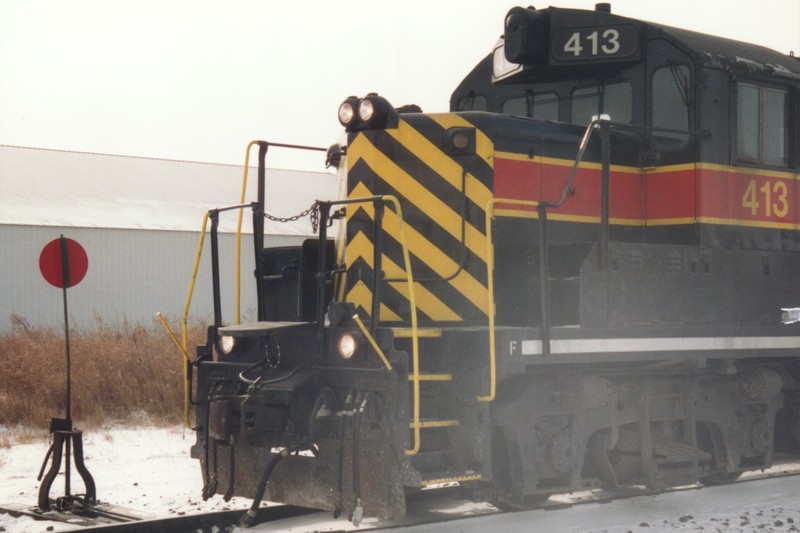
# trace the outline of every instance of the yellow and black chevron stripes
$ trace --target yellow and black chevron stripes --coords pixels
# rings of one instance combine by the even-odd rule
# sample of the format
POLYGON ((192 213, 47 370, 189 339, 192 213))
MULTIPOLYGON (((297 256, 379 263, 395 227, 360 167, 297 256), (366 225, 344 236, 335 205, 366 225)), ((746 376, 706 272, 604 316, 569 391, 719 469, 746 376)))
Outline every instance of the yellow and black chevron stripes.
MULTIPOLYGON (((487 163, 490 168, 494 166, 492 163, 494 156, 494 143, 480 130, 476 128, 476 154, 487 163)), ((428 116, 443 128, 465 127, 470 128, 475 127, 459 115, 451 113, 445 113, 443 114, 432 114, 428 116)), ((485 205, 485 201, 484 203, 480 205, 485 205)))
MULTIPOLYGON (((438 320, 455 321, 461 320, 461 318, 423 285, 415 288, 418 310, 428 317, 437 317, 438 320)), ((353 259, 354 263, 359 260, 363 261, 372 269, 372 243, 363 233, 359 233, 349 242, 347 252, 349 256, 354 255, 353 259)), ((386 277, 392 279, 400 279, 403 275, 404 269, 390 258, 383 255, 382 260, 382 266, 386 277)), ((357 294, 361 297, 361 301, 371 301, 372 291, 361 282, 348 293, 348 300, 353 301, 357 294), (353 293, 356 289, 366 292, 361 293, 353 293)), ((393 288, 408 299, 406 281, 388 282, 393 288)), ((381 313, 382 320, 391 320, 382 306, 381 313)))
MULTIPOLYGON (((427 164, 435 172, 457 190, 461 189, 462 175, 464 171, 463 167, 418 131, 402 120, 396 130, 388 130, 387 133, 400 142, 404 142, 406 146, 413 145, 415 154, 427 164)), ((485 206, 492 196, 490 188, 467 171, 465 193, 470 200, 479 206, 485 206)), ((467 127, 472 126, 456 115, 448 114, 444 115, 430 115, 430 118, 447 128, 454 127, 467 127)), ((491 163, 492 153, 485 153, 487 143, 491 149, 491 142, 482 134, 478 136, 477 149, 482 158, 491 163)))
MULTIPOLYGON (((460 269, 455 260, 436 247, 412 226, 407 225, 406 234, 411 254, 415 257, 426 257, 426 263, 417 270, 423 269, 427 278, 444 279, 458 272, 449 282, 459 293, 468 297, 476 308, 482 308, 484 303, 486 287, 465 269, 460 269)), ((428 316, 436 316, 438 320, 462 320, 457 314, 449 310, 425 285, 416 289, 419 309, 428 316)), ((349 239, 347 250, 349 264, 362 259, 372 271, 373 251, 372 241, 364 232, 358 232, 349 239)), ((404 278, 404 271, 402 265, 384 254, 382 258, 382 269, 386 279, 403 280, 389 283, 407 299, 407 288, 404 278)), ((385 249, 397 248, 395 255, 400 255, 399 242, 399 220, 394 212, 386 211, 384 221, 384 229, 390 240, 385 249), (393 240, 398 244, 392 245, 393 240)), ((360 183, 356 188, 356 199, 372 196, 360 183)), ((371 204, 365 204, 362 209, 370 221, 374 221, 374 210, 371 204)))
MULTIPOLYGON (((491 141, 476 130, 475 153, 454 157, 440 145, 449 127, 473 128, 459 117, 415 115, 413 121, 401 119, 397 129, 362 132, 351 136, 348 148, 348 200, 390 194, 399 198, 403 207, 406 239, 411 257, 417 307, 423 319, 444 322, 485 320, 487 306, 485 217, 483 207, 491 196, 492 154, 491 141)), ((369 314, 373 273, 373 226, 375 213, 372 205, 359 203, 347 206, 347 231, 345 300, 352 302, 369 314)), ((382 269, 384 282, 381 286, 381 321, 408 320, 409 307, 399 234, 400 220, 388 206, 384 214, 382 245, 382 269)))
MULTIPOLYGON (((428 184, 418 181, 418 177, 407 172, 369 142, 365 135, 359 135, 349 149, 349 155, 354 152, 361 154, 359 160, 354 162, 363 161, 374 171, 380 168, 380 177, 390 186, 394 189, 392 193, 379 193, 383 194, 395 194, 422 208, 444 230, 458 240, 462 240, 462 215, 454 208, 448 204, 447 199, 442 197, 428 184)), ((481 230, 477 229, 471 224, 467 222, 465 226, 466 234, 466 245, 479 257, 485 257, 485 239, 481 230)), ((352 191, 348 194, 349 198, 358 198, 352 191)), ((457 190, 447 192, 451 194, 462 194, 457 190)), ((353 173, 353 165, 348 172, 353 173)), ((348 164, 352 160, 348 157, 348 164)))

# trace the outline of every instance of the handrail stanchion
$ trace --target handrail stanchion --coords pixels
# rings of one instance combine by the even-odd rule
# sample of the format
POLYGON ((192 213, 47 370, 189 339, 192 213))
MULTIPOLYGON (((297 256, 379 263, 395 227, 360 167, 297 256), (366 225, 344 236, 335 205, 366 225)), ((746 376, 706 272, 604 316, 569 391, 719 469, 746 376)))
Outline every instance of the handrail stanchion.
POLYGON ((542 324, 541 329, 542 354, 546 356, 550 354, 550 332, 551 322, 550 318, 549 275, 549 252, 547 226, 547 208, 543 205, 538 205, 537 210, 539 217, 540 257, 540 308, 542 324))
POLYGON ((162 314, 159 312, 155 315, 165 329, 170 337, 173 341, 182 355, 184 363, 184 423, 185 427, 190 427, 189 414, 189 402, 188 369, 188 364, 190 360, 187 350, 182 345, 171 328, 166 321, 162 314))
POLYGON ((406 455, 414 455, 418 453, 421 447, 420 424, 420 383, 419 360, 419 342, 417 309, 415 297, 413 277, 411 269, 410 255, 407 244, 401 206, 398 199, 394 196, 384 194, 383 199, 387 200, 394 205, 399 221, 399 234, 402 246, 408 286, 412 328, 412 362, 414 401, 413 411, 414 425, 414 448, 405 451, 406 455))
POLYGON ((373 243, 373 286, 371 306, 371 313, 370 332, 373 337, 375 336, 380 319, 380 300, 382 280, 382 227, 384 211, 384 203, 375 201, 374 206, 373 243))
POLYGON ((327 240, 327 227, 331 204, 328 202, 318 202, 319 222, 319 240, 317 274, 317 300, 316 304, 317 336, 317 342, 318 354, 322 359, 325 355, 324 346, 324 338, 325 296, 327 292, 326 280, 327 260, 326 254, 327 240))
MULTIPOLYGON (((235 245, 235 323, 240 325, 241 291, 241 237, 244 211, 243 208, 238 211, 237 227, 235 245)), ((251 148, 259 142, 254 140, 249 143, 246 149, 246 153, 244 165, 241 190, 239 203, 244 205, 245 201, 248 177, 249 163, 251 148)))
POLYGON ((547 229, 547 209, 560 207, 565 201, 594 129, 599 129, 601 136, 602 164, 602 176, 601 233, 601 254, 607 253, 609 224, 608 204, 609 206, 610 156, 609 127, 615 124, 605 119, 600 118, 591 120, 582 138, 576 158, 558 199, 555 203, 495 197, 489 200, 486 208, 487 270, 488 314, 490 350, 490 392, 488 396, 478 396, 479 401, 491 401, 495 398, 496 382, 495 315, 493 273, 494 257, 494 248, 491 230, 495 207, 497 203, 522 206, 535 207, 539 218, 540 256, 540 301, 542 320, 541 330, 542 354, 547 355, 551 354, 550 331, 549 270, 549 259, 547 229))
POLYGON ((219 262, 218 230, 219 220, 219 210, 212 210, 208 212, 211 220, 211 243, 212 265, 212 286, 213 294, 214 324, 215 328, 219 328, 222 324, 221 301, 219 262))
POLYGON ((494 262, 494 243, 492 235, 492 228, 496 204, 500 203, 520 206, 533 207, 539 209, 540 205, 537 201, 520 200, 494 197, 487 202, 485 213, 486 240, 487 290, 487 306, 489 342, 489 356, 490 388, 489 395, 477 397, 478 401, 487 402, 494 401, 496 394, 496 327, 495 318, 496 310, 494 298, 494 282, 493 278, 494 262))

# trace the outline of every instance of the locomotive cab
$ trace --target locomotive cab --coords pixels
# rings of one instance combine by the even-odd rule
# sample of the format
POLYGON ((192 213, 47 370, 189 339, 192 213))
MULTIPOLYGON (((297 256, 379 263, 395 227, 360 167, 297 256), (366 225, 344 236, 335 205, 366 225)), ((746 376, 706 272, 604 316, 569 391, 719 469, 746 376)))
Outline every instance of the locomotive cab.
POLYGON ((800 246, 797 163, 800 61, 764 48, 617 16, 601 3, 596 11, 513 8, 506 17, 504 37, 453 92, 450 113, 425 113, 411 107, 396 108, 375 93, 346 99, 338 111, 348 141, 332 150, 342 186, 340 199, 317 202, 319 236, 297 249, 268 249, 263 244, 263 199, 254 205, 258 321, 224 326, 217 306, 215 323, 189 370, 196 384, 197 443, 192 452, 202 463, 206 498, 216 493, 254 497, 253 514, 262 498, 347 513, 358 523, 363 513, 389 517, 405 513, 405 493, 456 482, 471 496, 507 508, 529 508, 555 493, 602 486, 609 491, 636 485, 660 488, 698 482, 719 483, 771 464, 776 441, 796 449, 799 340, 796 327, 781 325, 781 309, 800 302, 800 246), (335 247, 327 237, 332 222, 337 221, 335 247))
MULTIPOLYGON (((683 263, 695 272, 705 272, 707 280, 697 283, 690 277, 678 286, 682 297, 675 299, 674 288, 657 282, 667 271, 647 281, 648 291, 634 291, 639 304, 630 298, 602 316, 592 316, 603 300, 577 304, 575 289, 562 279, 578 279, 578 269, 593 269, 582 250, 599 239, 595 223, 602 222, 604 184, 572 185, 566 203, 551 214, 553 245, 563 252, 552 269, 567 272, 550 283, 573 307, 553 310, 558 323, 603 326, 610 315, 619 324, 703 323, 712 326, 780 325, 780 304, 798 297, 788 278, 764 285, 763 269, 789 271, 797 267, 791 255, 779 253, 797 250, 798 232, 786 230, 796 225, 797 211, 791 199, 796 195, 798 60, 767 49, 687 31, 614 16, 606 4, 594 12, 550 8, 543 10, 516 8, 507 15, 505 37, 452 94, 451 111, 484 111, 575 125, 576 136, 594 117, 606 116, 612 123, 609 142, 608 229, 612 265, 627 270, 625 277, 635 276, 648 261, 683 263), (748 263, 735 291, 726 292, 732 263, 748 263), (663 245, 661 256, 647 253, 660 248, 632 244, 663 245), (576 244, 564 248, 555 233, 576 244), (728 298, 724 306, 714 305, 717 298, 728 298), (671 302, 686 302, 677 308, 671 302)), ((537 197, 551 202, 557 200, 565 177, 554 165, 569 166, 575 155, 563 144, 545 140, 511 148, 505 165, 515 165, 516 176, 508 178, 509 196, 537 197), (529 155, 528 171, 519 161, 529 155)), ((512 224, 509 262, 527 241, 526 255, 536 264, 535 237, 513 238, 519 227, 512 224)), ((533 301, 538 284, 519 300, 533 301)), ((516 278, 504 291, 516 294, 516 278)))

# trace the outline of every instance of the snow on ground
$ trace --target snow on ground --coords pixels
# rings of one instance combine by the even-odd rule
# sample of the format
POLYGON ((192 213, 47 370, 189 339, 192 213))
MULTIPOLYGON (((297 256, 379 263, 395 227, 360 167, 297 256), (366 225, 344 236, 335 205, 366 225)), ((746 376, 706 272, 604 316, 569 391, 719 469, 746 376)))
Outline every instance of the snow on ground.
MULTIPOLYGON (((203 503, 200 493, 202 485, 199 463, 189 457, 189 449, 194 441, 194 432, 178 428, 139 429, 117 428, 84 432, 83 438, 85 464, 95 480, 98 500, 135 509, 152 516, 163 516, 194 512, 214 511, 229 508, 247 508, 249 500, 225 502, 218 497, 203 503)), ((0 504, 11 503, 33 506, 37 503, 39 483, 36 478, 49 447, 48 432, 44 429, 41 441, 29 444, 15 444, 8 448, 0 448, 0 504)), ((0 514, 0 531, 14 533, 47 531, 47 527, 55 525, 54 531, 68 530, 73 527, 60 524, 37 522, 29 518, 12 518, 5 514, 0 514)), ((64 478, 62 473, 53 483, 50 493, 51 498, 65 495, 64 478)), ((72 469, 72 493, 84 493, 81 477, 72 469)))
POLYGON ((800 477, 790 477, 756 481, 725 486, 683 491, 612 501, 608 503, 590 503, 569 508, 498 514, 439 524, 403 529, 403 533, 416 533, 426 531, 441 533, 476 533, 491 530, 504 532, 535 533, 555 532, 574 533, 641 533, 698 531, 711 533, 744 532, 800 532, 800 477))
MULTIPOLYGON (((432 518, 444 519, 463 515, 469 518, 404 528, 408 532, 484 532, 488 529, 498 532, 565 532, 652 533, 664 531, 743 532, 800 532, 800 477, 795 476, 613 501, 609 503, 593 503, 565 508, 501 514, 489 505, 450 500, 414 505, 416 512, 432 518)), ((251 500, 237 498, 226 504, 219 496, 205 502, 199 497, 202 484, 198 462, 189 458, 189 449, 194 441, 193 432, 179 428, 152 429, 110 428, 85 432, 84 437, 85 461, 96 482, 98 500, 131 508, 153 516, 164 516, 232 509, 248 509, 251 500)), ((49 446, 46 430, 35 443, 19 444, 0 427, 0 440, 13 443, 10 447, 0 448, 0 506, 5 503, 33 506, 37 500, 39 484, 36 477, 49 446)), ((358 530, 344 518, 333 520, 328 512, 282 520, 279 530, 289 532, 358 530)), ((72 525, 36 521, 0 513, 0 533, 31 533, 74 530, 72 525)), ((62 496, 65 489, 62 475, 52 485, 51 497, 62 496)), ((84 490, 79 476, 73 472, 73 494, 84 490)), ((385 525, 376 519, 365 519, 360 529, 385 525)), ((276 531, 276 524, 253 528, 258 531, 276 531)))

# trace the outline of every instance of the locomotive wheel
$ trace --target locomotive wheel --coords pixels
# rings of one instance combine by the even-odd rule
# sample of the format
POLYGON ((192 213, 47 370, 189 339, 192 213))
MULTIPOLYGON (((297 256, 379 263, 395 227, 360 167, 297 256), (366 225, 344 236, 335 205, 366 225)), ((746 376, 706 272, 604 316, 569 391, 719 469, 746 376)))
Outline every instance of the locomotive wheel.
MULTIPOLYGON (((719 430, 711 427, 705 424, 697 424, 697 436, 698 444, 701 449, 710 453, 715 459, 715 464, 722 464, 722 459, 717 460, 717 458, 723 458, 725 453, 724 440, 719 430)), ((713 472, 699 478, 699 482, 704 485, 709 486, 722 485, 731 483, 735 481, 741 476, 743 472, 713 472)))
POLYGON ((488 501, 501 511, 519 511, 537 508, 549 498, 550 494, 532 494, 526 495, 520 494, 512 480, 515 471, 522 462, 519 456, 518 447, 508 442, 505 433, 496 428, 492 436, 492 447, 494 455, 494 470, 493 495, 488 501))
POLYGON ((722 485, 735 482, 741 476, 743 472, 731 472, 729 473, 713 473, 707 476, 701 477, 699 480, 701 484, 708 486, 722 485))
POLYGON ((550 495, 548 494, 539 494, 520 496, 505 494, 498 494, 490 503, 501 511, 521 511, 534 509, 539 507, 547 501, 550 495))

